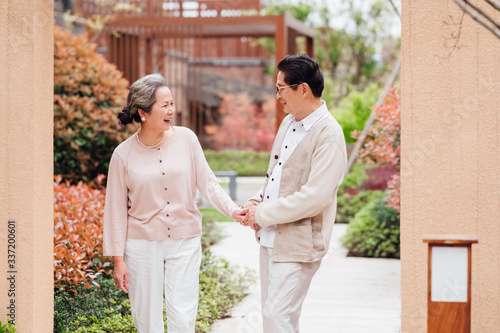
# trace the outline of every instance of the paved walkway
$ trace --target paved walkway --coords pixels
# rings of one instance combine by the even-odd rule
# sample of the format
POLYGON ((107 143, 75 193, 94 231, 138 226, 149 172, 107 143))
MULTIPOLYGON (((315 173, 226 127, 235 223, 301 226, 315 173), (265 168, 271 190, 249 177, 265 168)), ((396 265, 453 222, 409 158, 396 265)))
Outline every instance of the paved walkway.
MULTIPOLYGON (((388 333, 399 332, 401 320, 400 285, 400 261, 392 259, 373 259, 346 257, 347 250, 341 246, 339 239, 345 232, 347 225, 335 224, 330 250, 323 260, 322 264, 315 276, 304 304, 301 319, 301 332, 308 333, 388 333)), ((211 247, 213 253, 233 263, 258 271, 258 253, 259 247, 254 238, 253 231, 232 222, 222 223, 224 231, 228 236, 220 242, 211 247)), ((232 317, 218 321, 212 327, 212 333, 262 333, 260 307, 260 290, 257 282, 245 299, 232 310, 232 317)))

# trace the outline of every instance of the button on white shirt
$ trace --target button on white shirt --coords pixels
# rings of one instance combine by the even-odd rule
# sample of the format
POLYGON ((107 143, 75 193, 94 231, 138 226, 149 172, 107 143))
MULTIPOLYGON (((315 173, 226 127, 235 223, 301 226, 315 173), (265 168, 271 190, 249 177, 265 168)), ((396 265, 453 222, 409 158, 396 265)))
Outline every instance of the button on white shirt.
MULTIPOLYGON (((263 203, 270 202, 278 198, 282 171, 284 165, 295 149, 317 122, 329 114, 328 110, 324 101, 322 101, 322 106, 301 121, 297 121, 293 115, 288 115, 293 119, 285 135, 280 152, 279 159, 270 176, 264 192, 263 203)), ((260 239, 260 245, 272 248, 274 247, 274 241, 277 228, 275 224, 262 229, 260 239)))

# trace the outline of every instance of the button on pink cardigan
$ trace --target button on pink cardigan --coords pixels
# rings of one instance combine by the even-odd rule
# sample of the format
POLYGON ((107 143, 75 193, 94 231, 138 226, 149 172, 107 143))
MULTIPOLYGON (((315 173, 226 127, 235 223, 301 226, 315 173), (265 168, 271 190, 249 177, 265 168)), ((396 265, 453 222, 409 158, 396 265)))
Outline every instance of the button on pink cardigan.
POLYGON ((214 174, 207 163, 196 135, 189 128, 175 126, 173 135, 167 144, 159 148, 145 148, 139 144, 135 134, 120 144, 114 151, 110 161, 107 184, 103 224, 104 256, 123 256, 126 239, 161 240, 171 238, 175 239, 201 236, 201 214, 198 209, 195 198, 197 188, 206 200, 222 213, 231 217, 237 206, 220 186, 214 174))

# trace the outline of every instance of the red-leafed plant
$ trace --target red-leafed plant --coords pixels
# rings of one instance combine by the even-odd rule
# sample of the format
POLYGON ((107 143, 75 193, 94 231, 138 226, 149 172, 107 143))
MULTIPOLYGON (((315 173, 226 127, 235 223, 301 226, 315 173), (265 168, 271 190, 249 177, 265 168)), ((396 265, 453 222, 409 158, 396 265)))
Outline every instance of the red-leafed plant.
POLYGON ((98 274, 111 274, 106 268, 109 264, 102 255, 102 221, 105 197, 105 190, 101 183, 105 176, 98 175, 96 185, 92 187, 82 182, 72 186, 68 181, 62 181, 62 176, 54 176, 54 287, 74 291, 73 287, 82 283, 88 288, 98 274))
POLYGON ((109 63, 96 49, 96 44, 89 42, 86 35, 73 35, 68 31, 64 31, 56 25, 54 32, 54 174, 61 174, 64 178, 76 183, 81 180, 86 182, 93 181, 98 174, 106 174, 109 161, 114 148, 125 139, 136 129, 136 125, 125 129, 117 130, 117 115, 121 108, 125 105, 129 84, 115 65, 109 63))
MULTIPOLYGON (((359 153, 360 160, 364 161, 370 164, 376 163, 380 165, 388 165, 393 167, 396 171, 387 184, 388 194, 385 199, 388 203, 388 207, 400 210, 400 147, 401 128, 400 117, 401 93, 399 89, 392 87, 383 98, 383 103, 379 106, 373 108, 375 115, 375 120, 374 124, 368 132, 367 139, 364 146, 359 153)), ((353 137, 358 137, 359 133, 353 132, 353 137)))
POLYGON ((261 105, 252 104, 247 95, 229 95, 221 95, 222 99, 222 103, 218 111, 222 118, 220 126, 214 125, 209 125, 205 126, 205 130, 208 135, 208 140, 211 148, 218 151, 223 150, 241 150, 270 151, 275 137, 275 102, 271 96, 261 105))

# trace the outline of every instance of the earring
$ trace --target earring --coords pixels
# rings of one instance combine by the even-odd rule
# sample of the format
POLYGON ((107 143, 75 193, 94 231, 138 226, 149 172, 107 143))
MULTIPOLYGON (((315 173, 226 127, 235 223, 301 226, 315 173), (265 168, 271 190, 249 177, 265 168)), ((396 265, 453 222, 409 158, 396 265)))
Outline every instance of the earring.
POLYGON ((141 119, 143 122, 147 120, 145 119, 147 118, 143 117, 141 119))

